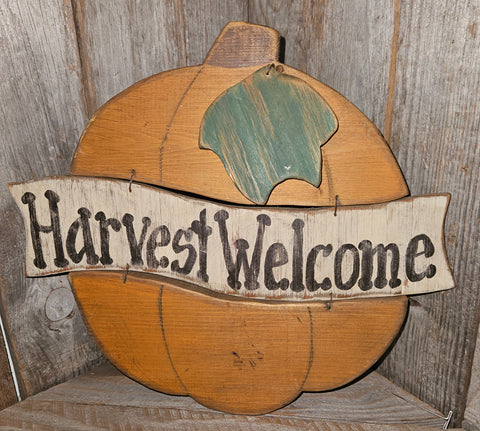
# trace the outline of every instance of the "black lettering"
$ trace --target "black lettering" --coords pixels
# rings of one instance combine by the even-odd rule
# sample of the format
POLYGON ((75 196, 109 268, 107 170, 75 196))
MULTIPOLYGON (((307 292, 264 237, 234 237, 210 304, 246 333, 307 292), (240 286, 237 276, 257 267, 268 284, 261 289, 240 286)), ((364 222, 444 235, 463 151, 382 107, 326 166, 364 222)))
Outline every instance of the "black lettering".
POLYGON ((397 245, 393 243, 391 243, 386 246, 379 244, 374 248, 372 248, 372 243, 366 239, 359 243, 359 248, 362 252, 361 265, 361 275, 358 284, 361 290, 365 291, 371 289, 373 285, 380 290, 387 285, 386 271, 387 261, 387 252, 390 252, 391 257, 390 264, 390 278, 388 283, 391 288, 396 288, 401 284, 401 280, 398 278, 399 264, 399 249, 397 245), (373 270, 373 255, 377 254, 377 275, 372 285, 371 281, 373 270))
POLYGON ((100 230, 101 248, 101 253, 100 262, 104 265, 111 265, 113 262, 110 255, 109 243, 110 239, 110 234, 108 229, 109 225, 116 233, 121 229, 121 225, 120 221, 114 218, 109 218, 107 219, 104 213, 100 211, 95 214, 95 220, 99 221, 100 230))
POLYGON ((192 240, 193 234, 192 229, 185 230, 179 229, 175 234, 173 240, 172 245, 174 252, 178 254, 185 250, 188 250, 188 254, 185 263, 183 267, 180 266, 178 260, 174 260, 171 265, 171 269, 175 272, 182 274, 189 274, 194 266, 197 256, 194 246, 190 244, 186 244, 180 245, 180 241, 184 235, 186 240, 190 242, 192 240))
POLYGON ((316 291, 320 288, 325 291, 330 289, 332 285, 330 278, 325 277, 322 282, 318 283, 315 279, 315 264, 319 253, 323 250, 323 257, 328 257, 331 253, 333 248, 331 244, 325 245, 318 245, 311 249, 307 257, 306 272, 306 284, 307 290, 312 291, 316 291))
POLYGON ((302 291, 306 288, 303 284, 303 232, 304 222, 299 219, 295 219, 292 224, 292 228, 294 229, 293 252, 292 263, 292 281, 290 286, 291 290, 297 292, 302 291))
POLYGON ((130 213, 125 213, 122 219, 122 224, 126 227, 127 235, 131 256, 131 266, 143 266, 144 263, 142 257, 142 250, 147 230, 151 223, 150 218, 146 217, 142 218, 143 225, 142 230, 139 241, 137 242, 133 225, 134 218, 130 213))
POLYGON ((401 285, 401 281, 398 276, 400 257, 399 249, 397 245, 393 243, 389 243, 386 247, 382 244, 378 244, 374 249, 374 253, 377 253, 377 276, 374 282, 374 286, 379 289, 385 287, 387 283, 386 274, 387 256, 387 252, 390 252, 391 257, 390 264, 390 278, 388 282, 389 287, 393 289, 401 285))
POLYGON ((275 279, 273 272, 273 268, 281 266, 288 263, 288 256, 287 251, 284 245, 280 243, 273 243, 268 249, 266 253, 265 261, 264 266, 264 284, 268 290, 276 290, 280 288, 282 290, 286 290, 289 285, 289 280, 286 278, 282 278, 278 283, 275 279))
POLYGON ((150 268, 155 269, 159 266, 162 268, 166 268, 169 263, 167 256, 162 256, 159 261, 155 255, 155 251, 157 247, 164 247, 170 243, 170 233, 166 225, 161 225, 153 230, 147 242, 147 266, 150 268), (157 237, 160 232, 160 241, 157 241, 157 237))
POLYGON ((228 233, 226 225, 226 221, 229 217, 228 211, 221 210, 214 214, 214 219, 218 224, 220 237, 222 245, 222 249, 225 262, 228 274, 227 283, 231 288, 235 290, 240 290, 241 284, 238 280, 238 274, 236 274, 235 265, 232 258, 228 238, 228 233))
POLYGON ((94 249, 89 220, 91 216, 91 212, 86 208, 83 207, 78 210, 79 218, 72 223, 68 231, 66 242, 66 247, 68 255, 74 263, 79 263, 82 259, 85 254, 86 256, 87 265, 94 265, 98 263, 99 258, 94 249), (76 242, 78 231, 81 226, 83 237, 83 246, 79 252, 76 251, 76 242))
POLYGON ((338 289, 343 290, 350 290, 355 284, 359 276, 359 254, 357 248, 352 244, 343 244, 337 251, 335 255, 334 266, 334 273, 335 283, 338 289), (342 277, 342 265, 343 259, 347 251, 353 254, 353 263, 352 272, 349 278, 346 283, 343 282, 342 277))
POLYGON ((41 241, 40 240, 40 232, 45 233, 53 232, 53 237, 56 256, 54 260, 55 267, 62 268, 67 266, 69 262, 65 258, 61 233, 58 207, 57 204, 60 200, 59 196, 51 190, 46 190, 45 195, 49 202, 49 208, 51 224, 48 226, 40 225, 36 214, 35 203, 36 196, 32 193, 28 192, 23 195, 21 199, 23 203, 28 205, 30 221, 31 238, 35 256, 33 263, 38 269, 43 269, 47 266, 44 259, 41 241))
POLYGON ((358 284, 361 290, 365 291, 369 290, 374 286, 371 280, 373 271, 373 253, 372 244, 370 240, 364 240, 359 243, 359 248, 362 252, 361 269, 361 275, 358 284))
POLYGON ((207 244, 208 236, 212 234, 212 228, 206 225, 206 208, 200 212, 199 220, 192 221, 191 227, 194 232, 198 236, 199 240, 199 269, 197 272, 197 277, 203 281, 208 282, 209 278, 207 272, 207 244))
POLYGON ((415 258, 423 254, 426 258, 433 256, 435 249, 433 244, 429 237, 424 234, 420 234, 411 239, 407 247, 406 256, 406 274, 409 280, 413 282, 421 281, 424 277, 431 278, 436 274, 436 267, 432 264, 428 265, 424 271, 420 272, 416 272, 415 267, 415 258), (419 252, 418 251, 419 242, 423 242, 423 251, 419 252))
POLYGON ((252 257, 251 264, 249 264, 246 251, 249 247, 248 241, 240 238, 233 243, 237 250, 236 261, 234 264, 231 254, 230 247, 228 241, 228 233, 225 221, 229 218, 228 212, 224 210, 220 210, 214 216, 214 220, 218 223, 224 258, 228 273, 227 282, 230 287, 236 290, 240 289, 241 283, 237 280, 242 266, 243 266, 245 281, 245 288, 249 290, 254 290, 259 288, 259 284, 257 280, 260 267, 260 259, 263 245, 263 241, 265 226, 269 226, 271 222, 270 218, 266 215, 261 214, 257 216, 258 228, 255 246, 252 257))

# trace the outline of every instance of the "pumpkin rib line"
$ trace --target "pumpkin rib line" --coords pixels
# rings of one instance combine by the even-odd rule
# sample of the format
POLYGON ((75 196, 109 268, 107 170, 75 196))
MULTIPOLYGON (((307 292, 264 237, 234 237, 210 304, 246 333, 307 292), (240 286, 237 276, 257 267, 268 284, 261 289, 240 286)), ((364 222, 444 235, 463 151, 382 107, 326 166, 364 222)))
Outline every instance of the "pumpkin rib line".
POLYGON ((165 132, 160 145, 159 152, 159 163, 160 167, 159 171, 160 177, 160 184, 162 181, 162 170, 163 152, 164 146, 166 141, 172 124, 181 105, 187 94, 200 74, 204 70, 204 65, 200 65, 199 69, 193 78, 184 91, 175 107, 171 117, 166 127, 165 132))
MULTIPOLYGON (((335 199, 336 193, 332 175, 327 155, 322 152, 322 160, 323 164, 322 173, 322 175, 324 170, 328 180, 328 191, 330 200, 334 199, 333 200, 333 203, 335 203, 335 199)), ((319 188, 321 187, 322 183, 321 181, 319 188)))
POLYGON ((158 304, 159 312, 159 316, 160 324, 162 335, 164 342, 167 356, 170 363, 173 371, 175 375, 186 394, 190 394, 186 387, 179 375, 173 363, 173 361, 169 351, 169 347, 166 338, 165 330, 163 322, 163 289, 164 291, 163 284, 160 288, 158 304))
POLYGON ((307 310, 309 315, 310 325, 310 351, 307 368, 305 375, 305 376, 300 387, 302 392, 306 381, 307 381, 309 374, 313 364, 314 352, 314 347, 313 326, 313 318, 312 314, 311 309, 308 305, 307 310))

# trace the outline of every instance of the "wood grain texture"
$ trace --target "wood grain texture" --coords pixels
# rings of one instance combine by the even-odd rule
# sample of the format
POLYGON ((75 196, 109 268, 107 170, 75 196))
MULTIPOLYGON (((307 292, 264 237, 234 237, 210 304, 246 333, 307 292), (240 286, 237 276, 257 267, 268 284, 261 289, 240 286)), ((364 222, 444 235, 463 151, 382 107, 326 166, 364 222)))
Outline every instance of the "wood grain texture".
MULTIPOLYGON (((98 176, 129 179, 134 169, 136 181, 159 185, 236 203, 249 203, 232 182, 218 158, 213 152, 198 148, 198 136, 202 118, 211 103, 225 90, 257 70, 258 66, 227 68, 204 65, 167 72, 152 77, 129 88, 101 108, 89 124, 81 138, 71 165, 71 173, 75 175, 98 176), (156 160, 160 160, 158 168, 154 169, 156 160)), ((284 72, 304 80, 322 96, 336 114, 339 126, 337 131, 322 149, 323 165, 321 186, 317 188, 303 181, 291 179, 279 184, 270 195, 267 205, 301 205, 330 206, 335 205, 337 195, 339 205, 349 205, 382 202, 406 196, 408 190, 391 152, 375 126, 349 102, 333 90, 300 71, 284 66, 284 72)))
POLYGON ((280 35, 276 30, 270 27, 260 26, 237 21, 229 23, 223 29, 205 58, 204 63, 207 64, 225 67, 238 67, 256 65, 262 65, 266 62, 273 62, 278 61, 279 57, 280 43, 280 35))
MULTIPOLYGON (((211 102, 223 91, 254 71, 252 67, 225 68, 204 64, 197 67, 182 69, 155 76, 132 87, 103 107, 91 121, 81 140, 71 167, 71 173, 98 176, 128 177, 135 171, 135 179, 238 203, 239 192, 225 179, 226 173, 218 159, 198 148, 198 137, 200 120, 211 102), (160 155, 160 166, 151 163, 158 151, 158 136, 145 131, 152 119, 152 130, 164 129, 160 155), (177 101, 170 112, 155 109, 155 103, 163 99, 177 101), (150 154, 142 160, 136 157, 132 144, 141 142, 150 154), (137 118, 138 109, 135 100, 154 100, 137 118), (184 85, 174 78, 183 78, 188 84, 184 85), (110 152, 102 151, 101 146, 109 146, 110 152), (124 121, 117 118, 128 113, 124 121), (157 85, 156 91, 152 91, 152 84, 157 85), (132 140, 126 145, 125 136, 132 140), (145 97, 137 99, 143 91, 145 97)), ((280 186, 283 192, 269 203, 277 204, 330 205, 339 201, 343 204, 380 202, 405 196, 407 189, 391 153, 375 127, 355 108, 337 93, 307 75, 285 66, 285 72, 300 77, 321 94, 337 115, 340 129, 329 142, 332 152, 325 156, 325 178, 321 188, 310 187, 310 194, 302 195, 301 182, 297 181, 293 187, 280 186), (348 153, 356 155, 346 162, 348 153), (365 173, 366 162, 372 168, 365 173), (360 152, 358 146, 359 141, 362 145, 360 152)), ((275 399, 268 400, 260 385, 254 385, 251 379, 244 379, 245 384, 234 384, 235 378, 227 371, 230 389, 235 387, 252 395, 245 405, 238 403, 235 390, 226 397, 221 390, 221 379, 201 367, 195 375, 197 379, 203 379, 204 385, 190 384, 189 393, 209 406, 230 412, 258 413, 275 409, 292 400, 303 389, 297 377, 295 386, 283 384, 288 372, 280 369, 278 374, 265 374, 264 382, 270 382, 275 399)), ((400 307, 393 311, 384 338, 377 340, 375 349, 368 349, 368 358, 362 359, 362 368, 342 370, 334 378, 344 383, 356 377, 374 363, 397 332, 404 315, 404 298, 399 298, 400 307)), ((281 315, 280 310, 256 309, 251 303, 244 306, 254 317, 246 333, 255 330, 255 322, 267 322, 281 315)), ((222 325, 231 318, 228 310, 223 309, 213 316, 215 325, 222 325)), ((183 319, 182 309, 173 302, 164 313, 171 313, 173 321, 183 319)), ((309 389, 326 389, 320 372, 310 381, 309 389)), ((201 310, 205 296, 199 295, 191 300, 191 310, 201 310)), ((203 328, 200 339, 209 347, 216 334, 206 332, 203 328)), ((183 359, 192 364, 193 350, 184 351, 180 349, 179 362, 183 359)), ((290 350, 308 354, 297 337, 290 350)), ((307 376, 300 361, 292 369, 307 376)), ((70 274, 70 281, 74 284, 84 274, 70 274)), ((216 352, 213 348, 202 352, 204 356, 216 352)), ((358 303, 358 310, 370 304, 358 303)), ((314 310, 312 314, 316 320, 319 310, 314 310)), ((99 313, 94 313, 95 319, 103 319, 99 313)), ((283 358, 280 350, 274 357, 283 358)), ((274 339, 271 333, 268 340, 274 339)), ((178 335, 173 339, 181 340, 178 335)))
POLYGON ((475 347, 473 362, 471 370, 471 379, 468 391, 467 401, 465 410, 464 421, 462 422, 462 426, 471 431, 480 431, 480 331, 477 336, 475 347))
MULTIPOLYGON (((396 85, 402 90, 397 92, 393 113, 400 112, 401 122, 396 121, 392 136, 392 143, 414 194, 452 190, 458 197, 451 203, 456 209, 447 225, 450 241, 449 252, 454 258, 454 271, 460 287, 453 296, 440 294, 422 301, 423 306, 412 308, 407 340, 400 342, 402 352, 388 363, 388 373, 396 375, 397 382, 408 380, 408 386, 432 398, 442 398, 446 409, 454 405, 447 400, 463 399, 466 392, 470 353, 476 330, 476 295, 472 286, 478 281, 478 248, 473 240, 478 237, 478 224, 473 218, 478 210, 478 145, 473 134, 477 130, 478 70, 478 9, 474 2, 455 1, 450 3, 424 2, 415 5, 402 1, 401 29, 402 33, 396 85), (410 164, 420 160, 419 155, 427 167, 410 164)), ((156 14, 154 6, 137 19, 127 20, 115 8, 131 16, 136 7, 128 9, 123 2, 112 1, 85 24, 84 36, 89 38, 84 50, 84 60, 99 55, 98 64, 94 62, 91 74, 99 99, 95 107, 139 78, 159 70, 146 64, 169 58, 173 62, 163 65, 165 69, 201 62, 219 31, 228 20, 240 19, 275 26, 287 40, 286 62, 307 72, 337 89, 355 103, 382 131, 384 126, 388 75, 394 34, 392 2, 272 2, 251 0, 247 11, 247 2, 212 1, 202 8, 195 2, 186 2, 167 15, 156 14), (148 40, 150 34, 162 34, 162 29, 149 33, 146 29, 181 21, 187 38, 173 28, 163 38, 155 36, 143 54, 142 40, 148 40), (122 82, 116 81, 122 68, 145 71, 122 82), (134 63, 128 54, 131 45, 140 61, 134 63), (166 45, 154 46, 162 39, 166 45), (115 37, 100 36, 112 32, 115 37), (157 48, 156 56, 148 55, 157 48), (104 59, 95 50, 103 51, 104 59), (125 36, 128 42, 119 42, 125 36)), ((19 232, 10 236, 9 232, 20 228, 20 218, 13 215, 13 201, 9 205, 5 183, 51 174, 65 173, 74 145, 91 111, 83 108, 82 96, 70 96, 71 89, 81 95, 78 61, 47 53, 64 39, 47 37, 63 19, 58 8, 53 20, 49 20, 51 5, 39 7, 36 3, 15 0, 2 3, 1 73, 6 77, 0 91, 7 104, 3 105, 1 124, 2 142, 1 175, 9 176, 2 183, 2 210, 8 209, 0 224, 2 239, 2 274, 7 274, 1 290, 23 284, 20 250, 23 245, 19 232), (64 117, 75 116, 78 109, 83 112, 67 149, 63 149, 63 130, 70 127, 64 117), (63 87, 66 77, 73 78, 69 86, 63 87), (68 108, 60 108, 68 98, 68 108), (56 98, 64 101, 58 104, 52 103, 56 98), (14 20, 4 18, 13 13, 14 20), (24 110, 33 103, 36 108, 24 110), (12 142, 11 136, 21 136, 12 142)), ((28 299, 53 280, 28 281, 28 299)), ((11 315, 16 315, 19 304, 25 304, 25 286, 23 294, 13 300, 11 315)), ((29 311, 18 309, 18 321, 30 322, 29 311)), ((68 52, 76 53, 75 44, 68 44, 68 52)), ((456 417, 461 416, 461 402, 456 417)), ((86 7, 96 8, 93 2, 86 7)))
POLYGON ((118 272, 107 274, 95 272, 85 275, 69 275, 75 290, 76 299, 80 302, 84 318, 97 343, 116 367, 134 379, 153 389, 170 394, 186 395, 187 391, 178 378, 178 374, 172 364, 161 323, 160 303, 163 286, 160 281, 148 283, 149 278, 143 275, 131 274, 125 279, 125 275, 118 272), (95 285, 101 289, 92 289, 95 285))
POLYGON ((364 0, 332 1, 316 0, 312 1, 249 0, 249 22, 272 26, 285 38, 285 63, 303 71, 338 91, 355 105, 383 132, 385 123, 388 94, 392 39, 394 35, 394 17, 393 2, 389 0, 364 0))
POLYGON ((0 74, 3 78, 0 88, 0 132, 1 136, 0 179, 0 286, 3 318, 10 337, 12 352, 16 365, 20 387, 24 395, 30 395, 85 370, 88 364, 98 361, 101 356, 87 332, 73 299, 66 277, 39 279, 25 279, 23 264, 24 229, 14 203, 7 192, 7 183, 68 171, 69 162, 78 137, 86 122, 82 101, 79 74, 79 62, 72 13, 69 4, 62 1, 45 2, 20 0, 0 3, 0 74))
MULTIPOLYGON (((74 0, 80 45, 80 58, 82 62, 82 70, 88 70, 88 95, 93 105, 89 110, 96 109, 116 94, 137 81, 161 71, 183 66, 186 62, 183 15, 181 2, 175 1, 160 2, 153 0, 138 2, 110 0, 100 2, 88 0, 74 0)), ((93 115, 93 111, 87 114, 93 115)))
POLYGON ((480 279, 479 216, 480 211, 479 186, 480 181, 479 118, 478 112, 480 96, 480 57, 478 53, 478 34, 480 11, 478 2, 450 2, 423 1, 401 3, 400 28, 391 146, 396 155, 413 194, 435 192, 441 190, 453 194, 446 221, 447 249, 458 288, 453 291, 416 298, 403 333, 382 367, 382 372, 406 389, 445 412, 453 409, 459 425, 465 404, 478 320, 478 283, 480 279))
POLYGON ((77 7, 77 17, 80 36, 83 42, 82 59, 85 68, 89 68, 90 97, 98 108, 116 94, 138 81, 149 76, 163 71, 201 63, 218 34, 227 22, 234 20, 247 20, 246 3, 240 0, 204 0, 200 3, 179 0, 160 2, 153 0, 134 2, 127 0, 109 0, 100 2, 89 0, 73 0, 77 7))
POLYGON ((348 383, 373 365, 383 353, 402 324, 406 308, 406 297, 334 302, 330 307, 322 303, 303 304, 236 300, 224 295, 209 294, 183 282, 172 283, 157 276, 129 273, 126 280, 121 272, 94 272, 71 273, 69 277, 87 323, 108 358, 127 375, 157 390, 174 394, 187 394, 208 407, 232 413, 253 414, 265 413, 282 407, 297 397, 303 389, 310 391, 329 390, 348 383), (340 337, 345 350, 339 350, 337 344, 340 337))
POLYGON ((209 410, 187 397, 172 397, 152 391, 139 385, 122 375, 110 366, 104 366, 86 375, 57 386, 30 398, 0 413, 0 430, 35 429, 40 426, 42 430, 65 429, 80 430, 102 429, 119 430, 131 427, 137 429, 149 429, 230 430, 279 430, 362 431, 366 430, 383 431, 414 431, 440 429, 445 421, 435 416, 438 412, 375 373, 352 385, 333 392, 318 394, 304 394, 291 405, 273 413, 258 417, 230 415, 209 410))
POLYGON ((13 379, 11 369, 8 358, 4 339, 2 334, 0 331, 0 410, 1 410, 17 402, 17 397, 16 393, 13 379))
MULTIPOLYGON (((135 179, 235 202, 232 185, 221 180, 226 175, 222 166, 214 157, 208 163, 203 159, 209 155, 198 148, 199 123, 207 107, 221 92, 252 72, 253 67, 224 68, 205 64, 199 67, 182 69, 153 77, 134 86, 103 107, 90 123, 82 138, 71 167, 71 173, 125 178, 125 173, 135 172, 135 179), (155 128, 165 129, 161 150, 160 167, 151 163, 153 152, 140 163, 131 149, 133 144, 140 141, 150 151, 158 149, 158 135, 150 135, 144 129, 149 126, 149 120, 145 121, 145 114, 155 128), (171 111, 154 110, 156 101, 134 120, 138 98, 142 91, 149 100, 178 100, 171 111), (105 153, 98 147, 107 145, 112 149, 112 139, 122 136, 121 140, 115 140, 115 161, 97 155, 105 153), (114 117, 123 111, 129 113, 127 122, 114 117), (132 139, 130 146, 124 144, 126 134, 132 139), (186 79, 188 85, 183 85, 174 77, 186 79), (152 91, 151 84, 157 85, 156 91, 152 91)), ((179 363, 178 377, 189 394, 209 406, 226 411, 244 413, 261 413, 280 407, 298 395, 308 375, 308 358, 313 357, 313 350, 303 347, 300 336, 293 334, 286 357, 280 343, 270 343, 276 339, 268 322, 282 317, 281 310, 263 309, 261 304, 226 301, 226 305, 239 307, 238 318, 246 320, 240 327, 249 329, 231 338, 253 348, 256 344, 250 341, 248 334, 259 333, 257 328, 266 325, 271 330, 261 331, 260 343, 269 342, 268 357, 294 362, 288 373, 274 362, 272 367, 264 367, 265 371, 256 375, 241 373, 237 375, 221 353, 222 344, 229 346, 230 338, 220 338, 229 331, 209 332, 206 326, 199 326, 200 316, 184 328, 192 328, 198 356, 192 348, 187 336, 187 349, 181 345, 185 337, 174 331, 172 337, 168 338, 167 327, 161 327, 172 364, 176 370, 175 362, 179 363), (213 374, 207 364, 215 360, 216 353, 221 359, 213 374), (264 394, 263 386, 272 387, 271 400, 264 394), (241 393, 249 394, 244 403, 237 401, 241 393), (259 378, 265 385, 255 384, 259 378), (293 358, 288 352, 298 352, 293 358), (295 383, 287 378, 293 376, 295 383)), ((325 97, 338 117, 339 130, 329 142, 333 152, 326 163, 326 177, 332 185, 322 184, 323 192, 316 189, 317 196, 298 199, 298 187, 287 189, 276 202, 283 204, 331 204, 340 198, 341 203, 371 203, 402 196, 408 191, 386 145, 373 125, 351 105, 336 93, 301 72, 285 67, 285 72, 299 76, 325 97), (355 175, 354 163, 345 165, 346 155, 354 152, 357 165, 363 174, 366 161, 372 166, 373 175, 355 175), (362 153, 355 145, 362 142, 362 153)), ((386 333, 364 352, 368 355, 360 361, 363 371, 374 363, 396 333, 403 318, 405 298, 399 299, 395 308, 386 320, 390 325, 385 326, 386 333)), ((221 326, 233 319, 234 315, 225 308, 211 307, 208 296, 197 294, 191 300, 191 314, 202 311, 211 325, 221 326)), ((161 322, 167 316, 171 327, 185 318, 185 302, 189 299, 186 291, 177 294, 183 301, 166 301, 162 294, 161 322)), ((344 383, 356 377, 362 370, 348 368, 331 377, 344 383)), ((310 378, 308 390, 326 389, 322 372, 310 378)), ((90 312, 95 321, 101 321, 103 316, 91 305, 83 308, 86 316, 90 312)), ((315 320, 324 314, 312 306, 302 308, 315 320)), ((70 274, 70 281, 75 285, 89 274, 70 274)), ((111 341, 102 343, 108 353, 114 352, 111 341)), ((334 333, 331 320, 322 332, 334 333)), ((362 302, 353 306, 359 311, 370 303, 362 302)), ((237 350, 230 349, 228 359, 237 350)), ((99 284, 95 291, 102 291, 99 284)), ((322 357, 317 363, 325 363, 322 357)), ((377 324, 380 329, 385 324, 377 324)))
POLYGON ((455 287, 444 251, 443 225, 449 199, 448 195, 416 196, 376 205, 339 207, 336 211, 329 208, 277 208, 218 204, 204 199, 196 199, 161 189, 123 181, 73 176, 47 178, 8 185, 23 216, 26 233, 26 274, 31 277, 86 270, 126 270, 149 273, 194 284, 206 290, 243 298, 293 301, 326 300, 381 297, 425 293, 455 287), (41 226, 59 225, 52 233, 41 232, 41 226))
POLYGON ((207 110, 202 121, 199 138, 199 146, 213 151, 217 154, 235 185, 246 198, 257 204, 265 204, 273 188, 286 179, 293 178, 306 181, 316 187, 320 185, 322 160, 320 149, 336 131, 338 126, 334 113, 319 94, 303 81, 283 72, 283 67, 270 64, 259 69, 247 78, 221 94, 207 110))
MULTIPOLYGON (((231 21, 248 21, 248 1, 242 0, 202 0, 199 2, 194 2, 187 0, 182 0, 182 6, 184 23, 185 45, 186 59, 185 66, 192 66, 202 64, 218 36, 227 24, 231 21)), ((271 38, 265 38, 264 30, 256 34, 261 36, 262 41, 268 44, 277 38, 270 32, 271 38)), ((240 59, 248 59, 249 55, 243 55, 240 59)), ((253 55, 258 58, 254 50, 253 55)), ((270 54, 275 53, 271 49, 270 54)))
POLYGON ((478 234, 478 137, 478 40, 478 5, 474 2, 420 2, 399 2, 398 35, 395 35, 395 2, 315 2, 310 10, 307 3, 292 2, 287 6, 281 1, 269 2, 250 2, 250 20, 277 28, 282 35, 299 34, 290 50, 287 41, 286 62, 306 68, 307 72, 338 90, 357 105, 383 132, 388 121, 386 110, 389 90, 393 92, 391 145, 413 194, 443 191, 454 193, 446 228, 450 241, 447 247, 459 289, 451 293, 418 298, 418 307, 411 307, 409 322, 395 349, 381 370, 400 384, 446 411, 455 410, 457 421, 461 418, 468 381, 473 342, 478 320, 476 287, 479 279, 478 234), (389 65, 394 64, 393 87, 389 87, 389 65), (394 58, 398 38, 398 59, 394 58))

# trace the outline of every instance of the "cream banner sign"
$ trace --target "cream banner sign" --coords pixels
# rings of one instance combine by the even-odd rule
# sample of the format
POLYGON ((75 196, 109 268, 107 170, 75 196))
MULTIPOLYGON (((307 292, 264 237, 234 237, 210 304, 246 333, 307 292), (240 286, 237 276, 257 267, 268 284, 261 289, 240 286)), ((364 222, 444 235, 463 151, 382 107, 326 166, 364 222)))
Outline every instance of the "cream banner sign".
POLYGON ((163 189, 114 180, 67 176, 48 178, 10 185, 11 192, 22 213, 26 229, 26 272, 29 277, 79 270, 117 270, 142 271, 188 282, 212 291, 245 297, 263 299, 311 300, 416 294, 453 288, 454 284, 445 253, 443 239, 443 223, 449 199, 448 195, 423 196, 407 198, 385 204, 336 208, 280 208, 260 206, 243 207, 219 204, 173 193, 163 189))

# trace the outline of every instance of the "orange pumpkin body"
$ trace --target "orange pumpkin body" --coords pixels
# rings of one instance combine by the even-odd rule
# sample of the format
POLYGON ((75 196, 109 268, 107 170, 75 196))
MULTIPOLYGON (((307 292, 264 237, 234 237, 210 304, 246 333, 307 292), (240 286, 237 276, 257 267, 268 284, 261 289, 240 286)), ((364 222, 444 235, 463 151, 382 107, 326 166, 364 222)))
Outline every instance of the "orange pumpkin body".
MULTIPOLYGON (((211 294, 182 282, 168 281, 158 276, 128 274, 125 281, 123 272, 88 272, 70 274, 69 278, 88 326, 107 357, 125 374, 156 390, 172 394, 188 394, 206 406, 232 413, 259 414, 279 408, 295 399, 303 391, 324 391, 344 385, 368 370, 385 351, 400 329, 407 307, 406 297, 303 303, 258 301, 211 294)), ((125 90, 103 106, 90 121, 79 143, 71 168, 71 174, 129 179, 134 175, 134 180, 235 203, 248 204, 248 200, 237 190, 215 153, 198 147, 199 132, 203 114, 218 96, 262 66, 277 59, 278 35, 273 29, 232 22, 220 35, 203 65, 166 72, 146 79, 125 90)), ((348 101, 333 90, 298 70, 283 65, 284 72, 303 79, 325 99, 337 116, 338 130, 322 149, 323 164, 321 185, 317 188, 300 180, 289 179, 277 185, 266 205, 297 205, 322 206, 362 204, 384 202, 406 196, 408 191, 401 173, 387 145, 374 125, 348 101)))

